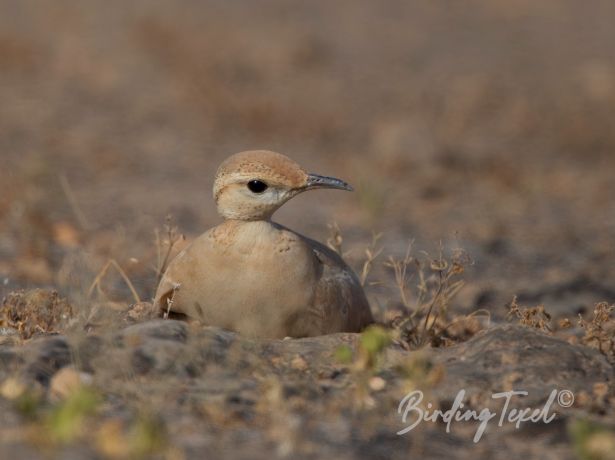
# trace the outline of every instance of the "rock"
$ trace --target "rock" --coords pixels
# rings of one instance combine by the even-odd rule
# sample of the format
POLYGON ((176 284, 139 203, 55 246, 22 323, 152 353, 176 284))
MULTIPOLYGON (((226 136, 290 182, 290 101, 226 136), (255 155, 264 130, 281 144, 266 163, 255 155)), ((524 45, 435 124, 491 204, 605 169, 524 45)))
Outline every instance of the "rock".
POLYGON ((183 344, 168 340, 150 338, 135 348, 132 354, 131 363, 134 370, 137 374, 141 375, 153 373, 162 374, 169 374, 180 377, 191 376, 195 374, 195 370, 194 366, 190 361, 187 347, 183 344))
POLYGON ((227 359, 229 351, 235 343, 244 344, 249 349, 250 347, 259 348, 257 343, 241 338, 234 333, 217 327, 205 327, 195 331, 195 340, 198 344, 201 357, 205 363, 223 364, 227 359))
POLYGON ((613 369, 604 356, 597 351, 588 347, 572 345, 565 341, 524 326, 506 325, 484 330, 468 341, 452 347, 437 350, 433 353, 434 363, 444 366, 446 376, 443 382, 434 391, 443 398, 452 400, 460 389, 465 389, 467 395, 477 397, 473 402, 478 405, 492 403, 491 394, 511 390, 521 390, 529 392, 520 402, 524 406, 537 406, 545 402, 553 389, 571 391, 576 394, 584 390, 591 389, 595 383, 607 383, 612 387, 614 374, 613 369))
POLYGON ((97 335, 88 335, 77 341, 76 345, 74 346, 73 357, 75 364, 79 369, 89 373, 93 373, 92 361, 99 355, 103 353, 107 344, 103 338, 97 335))
POLYGON ((136 324, 123 329, 118 336, 120 343, 131 342, 136 343, 150 338, 185 343, 188 336, 188 328, 185 322, 174 320, 164 320, 160 319, 136 324))
POLYGON ((28 381, 18 376, 14 376, 6 379, 0 384, 0 396, 9 401, 16 401, 24 397, 37 402, 42 401, 44 394, 44 389, 38 382, 28 381))
POLYGON ((339 365, 336 353, 341 346, 346 346, 356 350, 360 335, 349 333, 338 333, 325 336, 286 340, 262 341, 260 354, 272 362, 274 366, 282 370, 298 370, 302 372, 313 372, 325 374, 330 372, 339 365), (305 363, 304 369, 298 369, 297 365, 298 359, 305 363))
MULTIPOLYGON (((447 348, 429 348, 419 351, 407 351, 390 344, 372 370, 338 362, 336 352, 340 346, 348 346, 356 360, 360 334, 340 334, 292 340, 252 340, 219 328, 200 327, 173 320, 154 320, 99 334, 72 338, 73 348, 62 335, 27 341, 22 346, 0 347, 0 364, 4 358, 14 369, 3 392, 11 398, 32 387, 46 393, 38 382, 47 385, 50 399, 61 400, 89 383, 93 376, 80 370, 87 368, 111 388, 105 399, 108 412, 119 420, 129 420, 131 403, 126 397, 147 390, 145 401, 164 416, 172 437, 184 443, 206 439, 209 451, 224 452, 227 446, 239 444, 254 451, 280 445, 291 454, 311 452, 342 458, 365 456, 400 459, 415 451, 423 458, 462 458, 474 452, 470 449, 476 429, 472 423, 454 423, 449 434, 443 424, 427 422, 402 437, 395 433, 403 427, 396 410, 410 382, 425 392, 425 402, 434 401, 444 411, 461 389, 466 390, 465 408, 478 409, 495 406, 490 394, 511 389, 529 391, 529 396, 511 401, 511 407, 541 407, 552 388, 592 392, 607 402, 613 393, 612 367, 597 350, 569 343, 527 327, 510 325, 488 328, 466 342, 447 348), (414 360, 418 362, 412 369, 419 378, 414 381, 399 364, 414 360), (439 379, 420 379, 421 372, 438 374, 439 379)), ((531 441, 538 435, 552 458, 573 458, 565 452, 569 412, 560 412, 552 424, 525 424, 518 430, 510 426, 489 428, 479 443, 486 456, 505 459, 532 454, 531 441), (502 441, 514 438, 514 446, 502 451, 502 441)), ((120 428, 110 427, 110 437, 120 428)), ((14 402, 5 399, 10 410, 14 402)))
POLYGON ((24 354, 26 361, 25 376, 35 380, 44 386, 48 385, 51 378, 56 371, 72 363, 71 349, 65 337, 61 336, 56 336, 52 337, 38 339, 28 344, 24 354))
POLYGON ((67 366, 55 373, 51 379, 49 387, 49 393, 51 401, 61 401, 71 396, 85 386, 91 385, 92 381, 92 375, 84 372, 80 372, 72 367, 67 366))
POLYGON ((4 347, 0 349, 0 366, 7 367, 12 364, 16 360, 17 360, 19 356, 16 347, 4 347))
POLYGON ((14 377, 10 377, 2 382, 0 386, 0 396, 9 400, 14 400, 22 396, 27 390, 27 385, 23 381, 19 379, 14 377))
POLYGON ((386 380, 378 376, 375 376, 369 379, 369 386, 371 390, 376 391, 381 391, 385 389, 386 385, 386 380))

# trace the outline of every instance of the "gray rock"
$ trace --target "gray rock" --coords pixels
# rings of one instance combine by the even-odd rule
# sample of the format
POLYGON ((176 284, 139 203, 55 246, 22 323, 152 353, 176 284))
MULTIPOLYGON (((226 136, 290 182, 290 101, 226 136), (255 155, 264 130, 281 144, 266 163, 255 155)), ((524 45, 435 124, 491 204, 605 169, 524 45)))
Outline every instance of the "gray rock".
POLYGON ((168 340, 156 339, 148 339, 143 343, 134 348, 131 358, 131 363, 134 370, 138 375, 151 374, 167 374, 179 377, 194 376, 196 369, 190 358, 187 347, 183 344, 168 340))
POLYGON ((185 343, 188 336, 188 328, 186 323, 178 320, 164 320, 160 319, 136 324, 123 329, 118 335, 118 339, 122 344, 128 339, 137 340, 142 339, 144 340, 150 338, 185 343))
POLYGON ((24 362, 23 358, 19 352, 19 349, 15 347, 0 347, 0 381, 1 381, 13 374, 24 362))
POLYGON ((467 394, 475 397, 475 404, 486 404, 491 401, 491 393, 513 390, 522 390, 530 393, 518 403, 524 406, 543 404, 553 389, 571 391, 575 394, 583 390, 591 392, 592 386, 596 383, 606 383, 613 386, 614 368, 598 351, 584 346, 572 345, 565 341, 524 326, 507 325, 484 330, 468 341, 449 348, 437 349, 433 354, 434 362, 444 366, 446 375, 442 384, 437 387, 437 393, 442 397, 454 398, 459 389, 465 389, 467 394))
POLYGON ((24 351, 26 362, 24 373, 26 378, 31 378, 43 385, 46 386, 55 372, 61 368, 72 363, 72 358, 71 349, 65 337, 61 336, 54 336, 34 340, 27 345, 24 351))
POLYGON ((234 333, 220 328, 212 327, 205 327, 197 331, 194 338, 197 345, 202 360, 207 363, 223 364, 227 359, 227 355, 236 342, 243 343, 253 343, 238 336, 234 333))

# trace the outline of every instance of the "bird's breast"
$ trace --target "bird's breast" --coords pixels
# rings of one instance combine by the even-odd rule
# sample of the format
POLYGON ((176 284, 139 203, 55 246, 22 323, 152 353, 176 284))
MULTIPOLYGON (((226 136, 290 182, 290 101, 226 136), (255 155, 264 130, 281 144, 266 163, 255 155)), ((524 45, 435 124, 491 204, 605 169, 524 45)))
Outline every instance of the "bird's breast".
POLYGON ((178 296, 178 300, 185 299, 184 303, 194 302, 194 298, 200 298, 199 305, 212 305, 206 310, 214 310, 218 315, 220 310, 243 309, 253 313, 262 310, 305 308, 314 298, 320 267, 318 260, 308 244, 300 236, 268 222, 240 222, 228 221, 197 238, 177 262, 177 266, 182 268, 175 273, 169 273, 177 283, 182 285, 183 295, 178 296))

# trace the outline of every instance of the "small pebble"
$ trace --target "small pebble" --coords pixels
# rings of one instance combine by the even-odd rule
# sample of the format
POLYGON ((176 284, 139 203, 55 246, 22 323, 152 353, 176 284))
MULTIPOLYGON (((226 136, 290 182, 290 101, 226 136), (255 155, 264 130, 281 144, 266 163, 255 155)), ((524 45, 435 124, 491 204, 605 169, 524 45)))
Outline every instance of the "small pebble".
POLYGON ((293 358, 291 362, 291 366, 293 369, 300 370, 306 370, 308 367, 308 365, 304 358, 298 355, 297 356, 293 358))
POLYGON ((373 377, 369 380, 369 386, 371 390, 375 391, 379 391, 383 390, 386 386, 386 382, 383 378, 377 376, 373 377))
POLYGON ((54 401, 60 401, 66 399, 77 391, 85 386, 91 385, 92 381, 92 375, 87 373, 77 371, 77 370, 71 367, 65 367, 61 369, 52 377, 49 389, 50 399, 54 401))
POLYGON ((10 377, 4 381, 0 387, 0 395, 5 398, 9 400, 13 400, 17 399, 24 394, 27 389, 27 387, 24 382, 14 377, 10 377))

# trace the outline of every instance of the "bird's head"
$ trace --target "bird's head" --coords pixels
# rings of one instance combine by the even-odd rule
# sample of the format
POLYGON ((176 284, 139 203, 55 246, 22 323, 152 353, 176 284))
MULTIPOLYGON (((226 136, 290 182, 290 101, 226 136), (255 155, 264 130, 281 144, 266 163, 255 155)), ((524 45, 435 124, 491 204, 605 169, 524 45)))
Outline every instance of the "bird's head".
POLYGON ((262 220, 269 219, 278 208, 292 197, 304 191, 319 188, 331 188, 352 191, 352 187, 340 179, 308 173, 291 159, 281 154, 265 150, 244 151, 233 155, 223 162, 217 171, 213 191, 218 211, 225 219, 248 220, 262 220))

